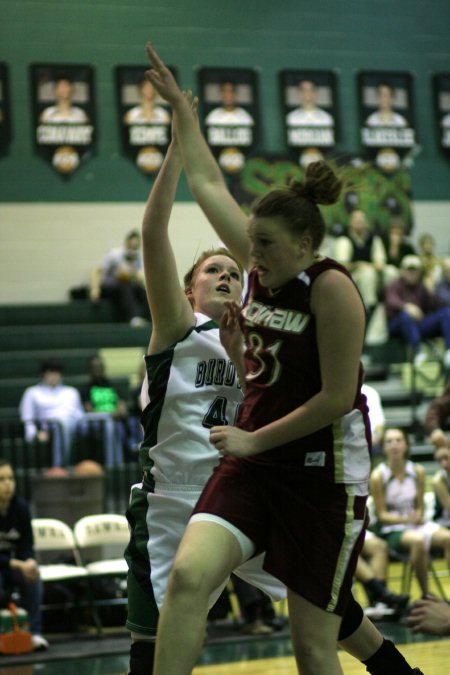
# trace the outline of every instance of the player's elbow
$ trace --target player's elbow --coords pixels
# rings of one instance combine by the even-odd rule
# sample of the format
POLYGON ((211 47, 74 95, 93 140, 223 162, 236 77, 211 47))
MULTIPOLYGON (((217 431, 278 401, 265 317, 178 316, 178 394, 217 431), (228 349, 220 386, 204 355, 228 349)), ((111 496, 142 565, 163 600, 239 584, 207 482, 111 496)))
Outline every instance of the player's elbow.
POLYGON ((342 417, 350 412, 353 408, 355 398, 354 393, 349 391, 341 390, 331 393, 331 403, 335 419, 342 417))

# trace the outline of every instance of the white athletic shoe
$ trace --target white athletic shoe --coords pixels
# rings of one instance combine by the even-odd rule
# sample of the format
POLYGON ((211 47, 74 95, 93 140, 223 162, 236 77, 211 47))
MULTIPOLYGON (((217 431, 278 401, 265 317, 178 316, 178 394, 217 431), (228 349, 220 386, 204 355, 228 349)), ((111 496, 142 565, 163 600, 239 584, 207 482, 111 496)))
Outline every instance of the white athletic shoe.
POLYGON ((381 620, 386 617, 390 617, 395 614, 395 609, 388 607, 385 603, 381 602, 377 602, 375 605, 364 608, 364 614, 369 618, 375 621, 377 620, 381 620))
POLYGON ((36 634, 37 635, 32 635, 32 642, 33 650, 36 651, 41 650, 45 650, 49 648, 49 644, 48 642, 42 635, 36 634))

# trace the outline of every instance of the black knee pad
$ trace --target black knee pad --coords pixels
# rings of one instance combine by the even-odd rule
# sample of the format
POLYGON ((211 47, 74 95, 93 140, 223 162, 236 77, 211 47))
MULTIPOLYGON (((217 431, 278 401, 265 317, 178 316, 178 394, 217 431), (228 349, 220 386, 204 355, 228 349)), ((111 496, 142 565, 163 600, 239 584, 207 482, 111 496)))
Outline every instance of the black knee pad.
POLYGON ((150 640, 140 640, 132 643, 130 649, 129 675, 147 675, 152 672, 154 662, 155 642, 150 640))
POLYGON ((338 641, 344 640, 354 633, 358 629, 362 622, 364 615, 362 608, 356 601, 352 594, 351 596, 342 620, 338 637, 338 641))

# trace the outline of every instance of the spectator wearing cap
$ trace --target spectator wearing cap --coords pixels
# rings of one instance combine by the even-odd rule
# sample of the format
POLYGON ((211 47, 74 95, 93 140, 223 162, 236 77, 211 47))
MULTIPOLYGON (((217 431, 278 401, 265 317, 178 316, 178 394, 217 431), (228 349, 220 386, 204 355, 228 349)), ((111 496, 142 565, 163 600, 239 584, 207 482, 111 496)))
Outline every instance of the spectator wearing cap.
POLYGON ((444 306, 436 294, 428 290, 423 281, 423 270, 422 263, 419 257, 414 255, 408 255, 402 258, 399 277, 388 285, 385 292, 385 305, 388 330, 390 337, 400 337, 412 350, 416 366, 426 360, 427 356, 422 343, 424 339, 435 337, 444 337, 445 351, 444 362, 446 366, 450 366, 450 307, 444 306))

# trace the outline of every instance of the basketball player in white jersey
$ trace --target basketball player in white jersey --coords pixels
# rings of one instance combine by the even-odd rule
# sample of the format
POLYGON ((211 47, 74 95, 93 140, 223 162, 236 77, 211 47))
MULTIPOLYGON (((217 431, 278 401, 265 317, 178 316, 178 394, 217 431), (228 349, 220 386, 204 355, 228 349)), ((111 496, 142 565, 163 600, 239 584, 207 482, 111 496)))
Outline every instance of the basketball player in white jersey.
MULTIPOLYGON (((201 491, 219 461, 219 453, 209 441, 210 428, 217 424, 233 424, 242 398, 238 375, 220 342, 219 325, 228 300, 241 301, 243 270, 224 247, 203 252, 184 278, 184 289, 180 286, 176 264, 168 233, 168 224, 181 168, 181 158, 175 139, 171 143, 147 204, 142 226, 145 280, 153 327, 146 360, 146 375, 141 395, 143 411, 141 421, 144 428, 144 440, 139 451, 144 481, 133 487, 127 516, 131 527, 131 538, 125 554, 129 567, 128 584, 128 627, 131 633, 130 675, 148 675, 151 671, 157 623, 175 553, 201 491)), ((236 570, 237 574, 277 599, 285 597, 285 588, 279 581, 262 571, 262 555, 249 561, 236 570)), ((211 606, 223 589, 222 585, 210 598, 211 606)), ((241 350, 241 340, 235 348, 241 350)))

